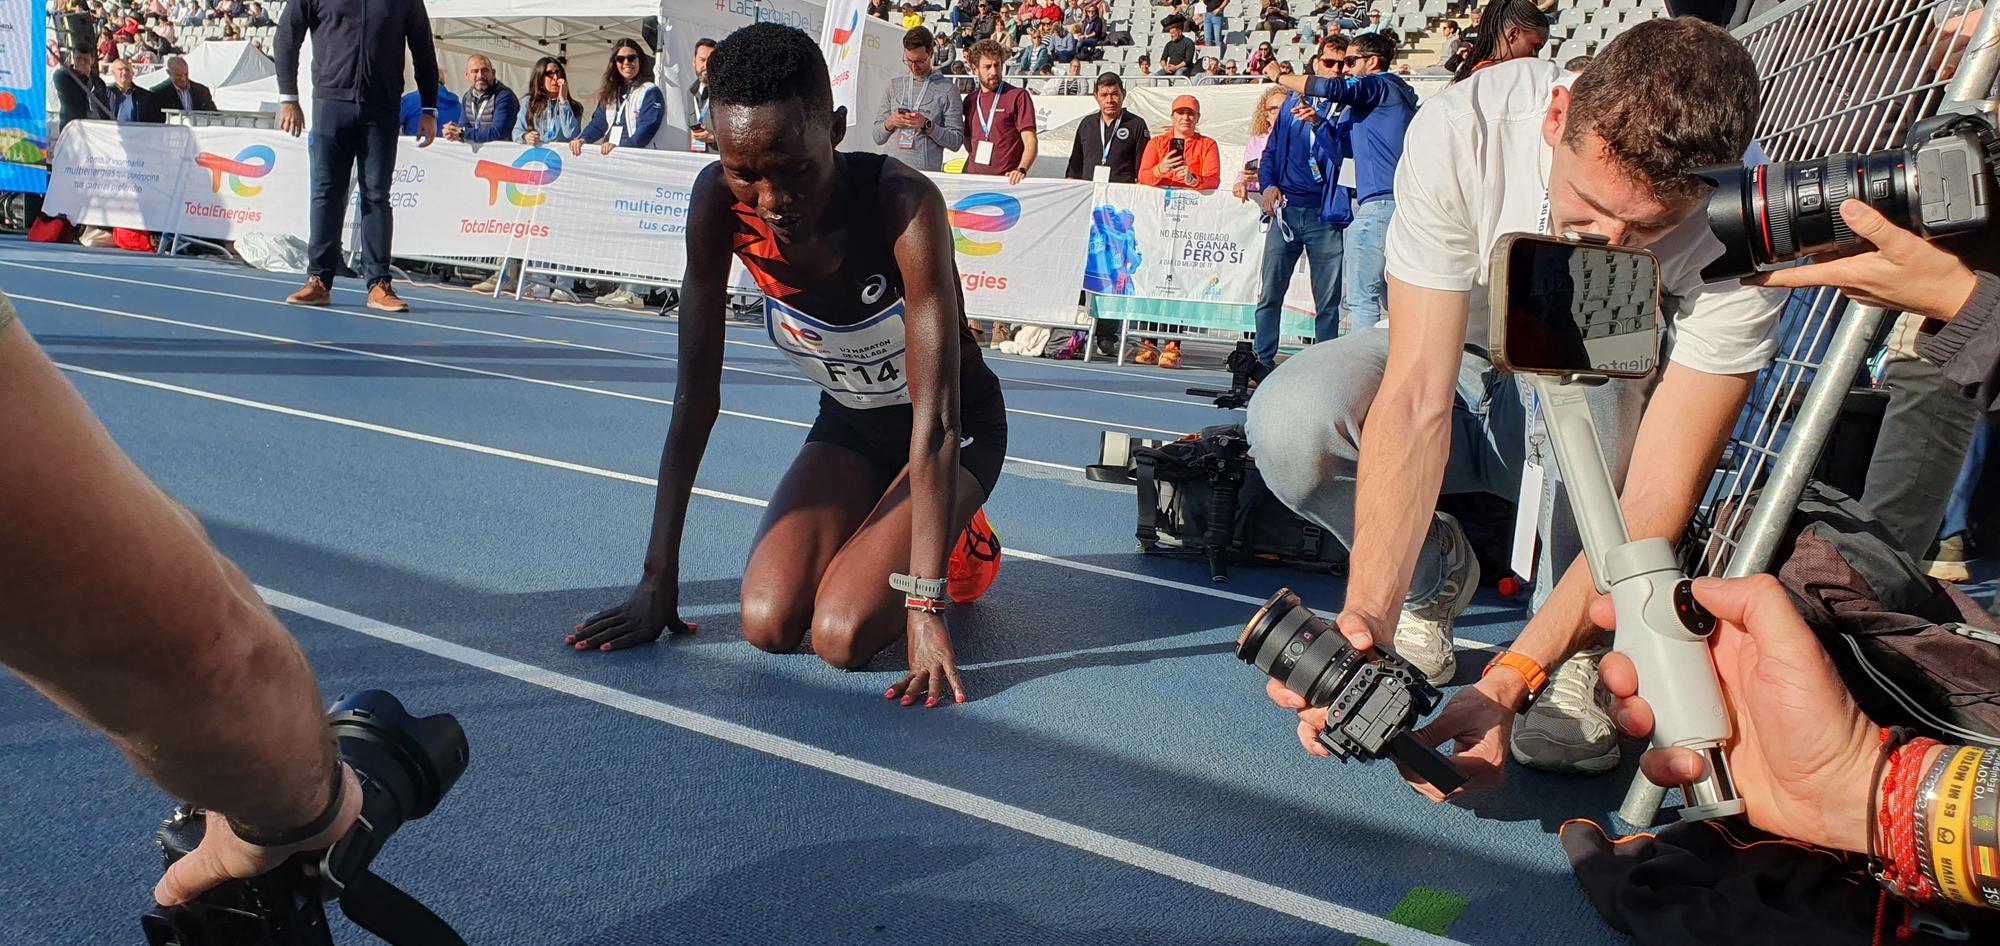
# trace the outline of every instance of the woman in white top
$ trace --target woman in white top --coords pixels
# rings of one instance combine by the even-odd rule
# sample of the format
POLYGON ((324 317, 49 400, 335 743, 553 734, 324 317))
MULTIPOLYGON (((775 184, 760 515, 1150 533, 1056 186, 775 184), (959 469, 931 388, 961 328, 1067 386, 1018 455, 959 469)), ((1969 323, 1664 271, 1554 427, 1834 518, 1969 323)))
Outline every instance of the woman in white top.
MULTIPOLYGON (((602 154, 609 155, 616 148, 649 148, 664 116, 664 98, 657 86, 651 81, 652 63, 637 40, 626 38, 619 41, 612 50, 590 122, 568 145, 573 156, 581 156, 585 144, 600 144, 602 154)), ((597 304, 633 309, 645 308, 644 287, 627 284, 596 299, 597 304)))

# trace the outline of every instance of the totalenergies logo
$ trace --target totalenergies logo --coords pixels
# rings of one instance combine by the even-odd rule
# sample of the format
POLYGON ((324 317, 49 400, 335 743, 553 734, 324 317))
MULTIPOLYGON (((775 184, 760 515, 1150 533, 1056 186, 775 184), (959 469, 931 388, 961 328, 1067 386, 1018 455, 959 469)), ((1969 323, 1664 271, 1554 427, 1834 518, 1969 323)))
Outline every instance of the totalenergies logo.
POLYGON ((860 9, 851 10, 849 22, 845 28, 835 27, 832 34, 832 41, 839 51, 834 61, 838 62, 846 60, 851 54, 851 41, 855 35, 859 24, 860 9))
POLYGON ((487 160, 480 160, 475 167, 473 175, 489 183, 489 207, 497 203, 501 186, 505 185, 507 198, 512 205, 518 207, 536 207, 546 202, 546 194, 527 191, 523 188, 540 188, 553 183, 562 174, 562 160, 554 150, 536 147, 525 151, 509 165, 487 160))
POLYGON ((781 322, 779 327, 792 339, 803 346, 815 349, 822 349, 826 346, 822 335, 810 329, 796 326, 788 322, 781 322))
POLYGON ((197 165, 212 172, 212 191, 219 194, 226 176, 229 180, 229 186, 236 195, 247 198, 256 196, 262 192, 263 186, 246 183, 246 181, 259 179, 269 174, 275 166, 275 152, 270 146, 254 145, 244 148, 234 159, 203 151, 194 159, 197 165))
POLYGON ((992 192, 981 192, 966 196, 951 206, 951 221, 956 252, 969 256, 991 256, 1001 252, 1003 244, 997 240, 981 241, 972 238, 970 234, 996 234, 1012 228, 1021 217, 1021 206, 1017 199, 1009 195, 992 192))

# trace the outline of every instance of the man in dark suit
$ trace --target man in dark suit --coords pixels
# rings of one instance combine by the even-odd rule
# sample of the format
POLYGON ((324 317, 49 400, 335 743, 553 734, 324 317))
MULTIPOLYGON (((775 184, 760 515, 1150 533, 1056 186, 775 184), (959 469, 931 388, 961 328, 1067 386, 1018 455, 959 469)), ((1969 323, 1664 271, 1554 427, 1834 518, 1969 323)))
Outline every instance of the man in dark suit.
POLYGON ((78 119, 109 119, 113 117, 109 92, 97 69, 96 49, 87 38, 78 38, 69 53, 67 65, 50 79, 59 101, 59 131, 78 119))
POLYGON ((168 110, 191 111, 217 111, 211 90, 207 86, 191 80, 187 63, 183 57, 173 56, 166 63, 171 81, 153 90, 148 98, 145 121, 164 122, 164 112, 168 110))

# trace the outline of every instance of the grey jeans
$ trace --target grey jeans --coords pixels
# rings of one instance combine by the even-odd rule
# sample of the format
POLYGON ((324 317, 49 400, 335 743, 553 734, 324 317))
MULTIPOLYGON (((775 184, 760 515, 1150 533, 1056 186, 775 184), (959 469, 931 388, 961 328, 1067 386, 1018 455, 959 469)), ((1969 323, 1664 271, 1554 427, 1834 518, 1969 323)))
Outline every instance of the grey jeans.
MULTIPOLYGON (((1279 366, 1259 386, 1249 406, 1246 431, 1257 467, 1273 495, 1353 548, 1355 489, 1362 427, 1380 387, 1388 356, 1388 330, 1367 328, 1344 337, 1312 345, 1279 366)), ((1440 492, 1447 494, 1482 492, 1517 499, 1530 444, 1523 384, 1494 369, 1483 353, 1467 350, 1461 355, 1451 429, 1451 447, 1440 492)), ((1538 607, 1561 572, 1581 551, 1581 542, 1547 445, 1537 446, 1546 468, 1539 521, 1540 549, 1534 602, 1538 607)), ((1651 382, 1615 382, 1592 389, 1588 397, 1615 481, 1621 483, 1651 382)), ((1435 521, 1417 560, 1407 599, 1412 606, 1429 602, 1443 589, 1444 566, 1435 521)))

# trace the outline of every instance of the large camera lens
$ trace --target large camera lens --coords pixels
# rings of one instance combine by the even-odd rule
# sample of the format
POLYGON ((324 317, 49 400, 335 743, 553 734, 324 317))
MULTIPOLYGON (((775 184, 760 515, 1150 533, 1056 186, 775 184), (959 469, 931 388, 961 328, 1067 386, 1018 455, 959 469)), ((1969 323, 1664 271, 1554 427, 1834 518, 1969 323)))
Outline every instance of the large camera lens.
POLYGON ((396 698, 381 690, 365 690, 343 699, 331 710, 329 721, 338 743, 340 756, 356 771, 364 787, 364 812, 378 846, 404 823, 432 812, 469 764, 469 748, 464 732, 454 717, 444 714, 420 718, 411 716, 396 698))
POLYGON ((1238 639, 1237 657, 1253 665, 1307 700, 1311 706, 1330 705, 1339 685, 1361 656, 1347 646, 1343 635, 1303 605, 1298 596, 1288 589, 1279 589, 1255 615, 1238 639))
POLYGON ((1911 228, 1911 151, 1891 149, 1868 154, 1832 154, 1814 161, 1778 162, 1752 167, 1732 165, 1704 169, 1695 175, 1717 186, 1704 208, 1710 227, 1725 251, 1701 273, 1706 281, 1740 278, 1754 273, 1758 268, 1860 243, 1839 214, 1839 206, 1851 197, 1868 203, 1897 225, 1911 228))

